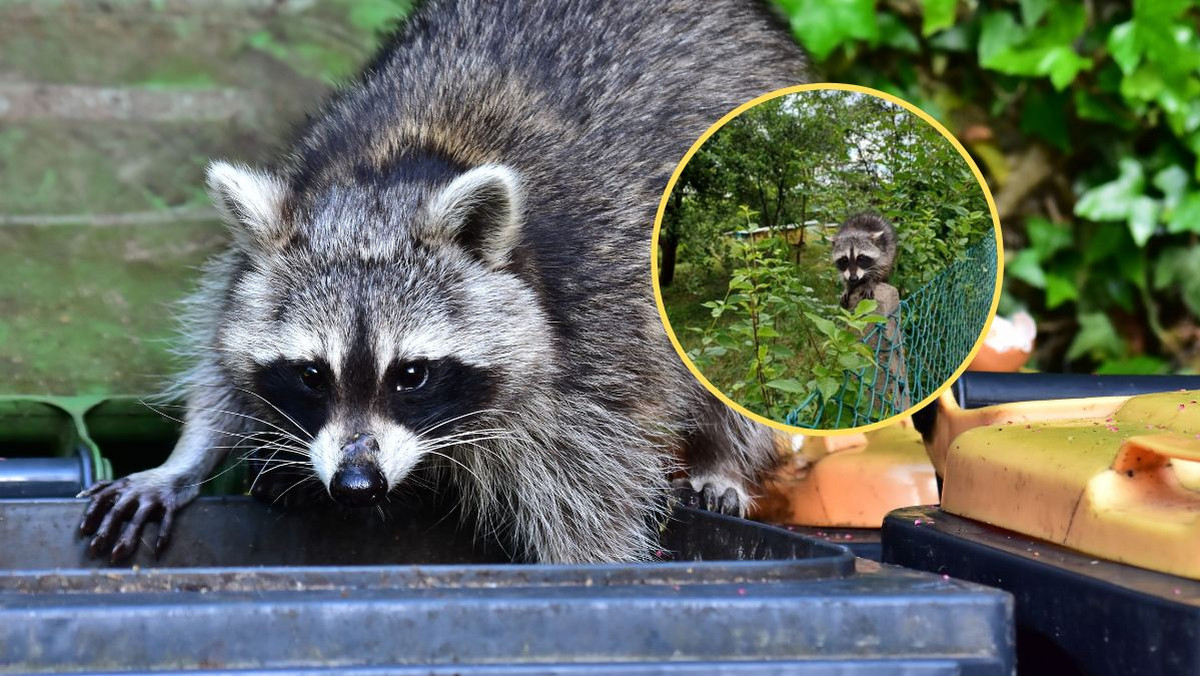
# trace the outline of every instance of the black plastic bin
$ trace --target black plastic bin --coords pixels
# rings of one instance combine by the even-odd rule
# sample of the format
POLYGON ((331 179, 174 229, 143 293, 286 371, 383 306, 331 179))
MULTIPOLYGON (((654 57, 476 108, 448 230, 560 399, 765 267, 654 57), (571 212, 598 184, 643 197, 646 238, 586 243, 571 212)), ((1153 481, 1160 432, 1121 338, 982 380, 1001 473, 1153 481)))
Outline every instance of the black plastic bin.
POLYGON ((882 547, 881 530, 877 528, 854 528, 795 526, 782 526, 788 531, 837 545, 845 547, 856 556, 878 562, 881 561, 881 551, 882 547))
POLYGON ((171 548, 160 563, 141 553, 135 567, 113 567, 88 560, 74 531, 85 504, 80 500, 0 500, 0 672, 140 672, 181 670, 301 672, 483 674, 563 673, 1000 675, 1012 673, 1011 599, 1007 594, 971 584, 854 559, 847 550, 772 527, 683 508, 677 509, 663 537, 664 556, 675 561, 632 565, 559 566, 510 564, 499 548, 476 545, 454 519, 421 510, 393 512, 384 519, 327 513, 283 513, 246 498, 203 498, 180 514, 171 548))
POLYGON ((1141 674, 1185 675, 1200 674, 1200 582, 1101 560, 1046 542, 942 512, 934 506, 898 509, 886 517, 883 528, 883 561, 1001 588, 1014 595, 1017 627, 1017 662, 1022 676, 1133 676, 1141 674))

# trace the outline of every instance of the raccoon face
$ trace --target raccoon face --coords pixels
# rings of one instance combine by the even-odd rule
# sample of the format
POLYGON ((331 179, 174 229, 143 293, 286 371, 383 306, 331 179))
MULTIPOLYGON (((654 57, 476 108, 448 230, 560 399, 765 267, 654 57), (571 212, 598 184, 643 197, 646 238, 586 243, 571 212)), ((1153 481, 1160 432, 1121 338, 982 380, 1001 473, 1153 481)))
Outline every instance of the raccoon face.
POLYGON ((872 278, 880 252, 878 248, 867 242, 853 240, 834 244, 834 263, 846 283, 856 283, 863 279, 868 279, 872 278))
POLYGON ((240 276, 232 285, 217 333, 222 363, 255 410, 288 453, 304 455, 314 474, 338 502, 355 506, 376 504, 428 457, 456 462, 455 453, 471 451, 478 440, 498 434, 498 411, 514 408, 530 384, 544 381, 553 362, 548 324, 533 289, 507 268, 520 239, 520 194, 515 174, 503 167, 485 166, 462 173, 448 182, 380 195, 368 187, 338 189, 315 207, 292 214, 292 224, 282 223, 283 185, 244 169, 235 169, 237 180, 209 179, 214 198, 235 223, 240 276), (254 215, 274 211, 273 221, 254 222, 254 215))

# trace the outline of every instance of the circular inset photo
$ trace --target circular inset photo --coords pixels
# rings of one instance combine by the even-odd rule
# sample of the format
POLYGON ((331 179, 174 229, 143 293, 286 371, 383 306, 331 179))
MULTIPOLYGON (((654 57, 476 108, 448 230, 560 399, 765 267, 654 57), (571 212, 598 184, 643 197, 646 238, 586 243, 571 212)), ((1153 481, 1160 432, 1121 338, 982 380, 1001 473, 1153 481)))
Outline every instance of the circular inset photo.
POLYGON ((656 219, 652 263, 654 289, 668 334, 690 369, 714 393, 745 414, 775 427, 813 432, 874 428, 928 403, 962 372, 978 349, 999 300, 1001 259, 999 223, 992 197, 977 168, 960 144, 936 121, 907 102, 874 90, 846 85, 821 84, 789 88, 761 96, 727 115, 698 140, 677 168, 666 191, 656 219))

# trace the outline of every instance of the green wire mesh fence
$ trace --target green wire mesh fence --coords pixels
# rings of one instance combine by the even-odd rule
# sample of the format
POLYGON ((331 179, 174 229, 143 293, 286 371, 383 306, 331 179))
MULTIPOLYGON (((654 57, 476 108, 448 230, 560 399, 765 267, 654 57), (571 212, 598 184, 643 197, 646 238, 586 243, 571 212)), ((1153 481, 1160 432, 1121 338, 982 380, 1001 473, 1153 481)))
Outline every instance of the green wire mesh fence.
POLYGON ((997 251, 994 233, 990 234, 970 247, 962 258, 953 263, 917 291, 902 300, 886 321, 871 328, 862 340, 873 349, 876 366, 845 373, 842 386, 834 396, 824 400, 818 392, 811 393, 786 416, 786 424, 811 429, 841 429, 862 426, 899 414, 927 397, 948 381, 969 354, 985 325, 994 294, 997 271, 997 251))

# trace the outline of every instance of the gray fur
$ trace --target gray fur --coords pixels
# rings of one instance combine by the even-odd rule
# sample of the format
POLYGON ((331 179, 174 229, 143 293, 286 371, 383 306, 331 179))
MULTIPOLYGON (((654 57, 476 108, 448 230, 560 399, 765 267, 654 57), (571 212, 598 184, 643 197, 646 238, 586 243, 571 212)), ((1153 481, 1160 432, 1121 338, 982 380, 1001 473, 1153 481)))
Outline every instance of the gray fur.
POLYGON ((888 281, 894 266, 897 253, 897 239, 894 227, 885 219, 875 214, 863 213, 849 217, 839 228, 833 239, 831 250, 832 258, 842 277, 844 288, 840 303, 843 308, 852 309, 862 300, 875 298, 875 287, 888 281))
MULTIPOLYGON (((212 264, 194 301, 187 332, 197 364, 180 383, 190 405, 184 437, 165 466, 95 490, 93 508, 122 523, 134 503, 185 502, 195 494, 176 487, 202 480, 231 438, 262 447, 255 491, 300 463, 298 482, 315 475, 327 488, 355 434, 370 433, 380 448, 368 460, 381 468, 389 489, 419 476, 455 484, 483 530, 504 536, 524 558, 547 562, 640 560, 652 553, 672 473, 685 469, 697 490, 704 484, 738 494, 740 511, 749 506, 751 485, 775 461, 774 432, 739 416, 702 388, 674 354, 653 303, 648 271, 653 213, 671 171, 692 142, 718 117, 759 94, 804 80, 805 59, 765 8, 749 0, 612 2, 437 0, 424 4, 359 79, 331 99, 300 134, 292 149, 268 175, 217 163, 210 172, 210 190, 235 229, 234 246, 212 264), (413 360, 451 360, 480 385, 459 393, 486 402, 451 421, 419 430, 390 418, 386 368, 413 360), (265 364, 326 361, 333 373, 328 412, 319 429, 308 429, 260 391, 265 364), (479 181, 457 181, 480 166, 499 173, 479 181)), ((117 534, 101 526, 92 550, 105 552, 117 534)), ((302 491, 285 482, 263 490, 273 498, 302 491)), ((112 554, 127 554, 137 542, 122 536, 112 554)), ((140 510, 127 534, 145 522, 140 510)))

